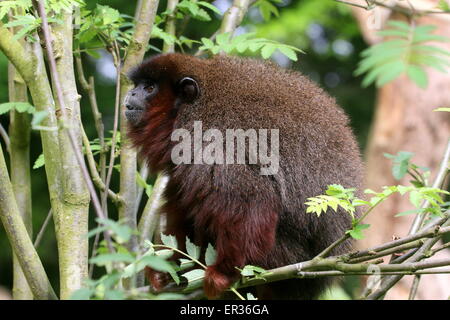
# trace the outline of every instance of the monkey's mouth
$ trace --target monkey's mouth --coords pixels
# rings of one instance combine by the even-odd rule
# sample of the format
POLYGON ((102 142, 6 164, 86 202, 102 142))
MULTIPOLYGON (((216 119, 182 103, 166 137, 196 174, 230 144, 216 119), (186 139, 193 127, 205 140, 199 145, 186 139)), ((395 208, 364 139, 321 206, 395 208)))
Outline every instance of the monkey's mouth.
POLYGON ((127 110, 125 111, 125 115, 129 123, 135 126, 139 124, 142 119, 143 113, 144 113, 144 109, 143 107, 131 104, 127 104, 126 106, 127 110))

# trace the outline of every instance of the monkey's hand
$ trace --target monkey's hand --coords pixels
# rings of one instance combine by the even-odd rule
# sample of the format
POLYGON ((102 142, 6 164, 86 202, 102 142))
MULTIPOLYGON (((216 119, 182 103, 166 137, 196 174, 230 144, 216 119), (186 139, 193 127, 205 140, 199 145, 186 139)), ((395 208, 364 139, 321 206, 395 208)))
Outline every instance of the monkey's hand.
POLYGON ((156 292, 160 291, 170 282, 171 278, 169 274, 164 272, 156 271, 146 266, 145 271, 145 275, 151 285, 156 292))
POLYGON ((205 274, 204 287, 204 292, 208 299, 213 299, 218 297, 227 289, 231 286, 236 279, 236 277, 226 275, 218 270, 218 268, 214 266, 209 266, 206 270, 205 274))

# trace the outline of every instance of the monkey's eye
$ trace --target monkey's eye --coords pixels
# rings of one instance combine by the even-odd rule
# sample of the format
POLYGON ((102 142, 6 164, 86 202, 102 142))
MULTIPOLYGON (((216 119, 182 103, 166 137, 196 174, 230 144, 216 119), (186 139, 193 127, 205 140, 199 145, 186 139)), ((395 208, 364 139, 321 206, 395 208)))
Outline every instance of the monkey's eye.
POLYGON ((144 90, 145 90, 149 93, 153 92, 154 88, 155 90, 155 85, 152 83, 148 83, 144 85, 144 90))
POLYGON ((200 92, 199 87, 197 81, 192 78, 188 77, 183 77, 178 83, 178 88, 180 96, 186 101, 191 102, 197 98, 200 92))

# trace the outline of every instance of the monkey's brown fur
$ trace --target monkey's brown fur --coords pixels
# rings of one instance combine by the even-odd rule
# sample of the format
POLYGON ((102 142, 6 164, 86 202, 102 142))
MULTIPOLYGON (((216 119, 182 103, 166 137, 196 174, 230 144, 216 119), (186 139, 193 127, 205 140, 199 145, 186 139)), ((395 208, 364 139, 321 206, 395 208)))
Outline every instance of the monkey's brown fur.
MULTIPOLYGON (((130 136, 153 171, 164 171, 171 177, 165 193, 167 203, 162 210, 167 213, 167 233, 174 234, 182 246, 186 235, 202 247, 212 242, 217 250, 217 263, 207 268, 204 288, 208 297, 216 297, 238 278, 237 268, 247 264, 256 265, 269 269, 311 259, 343 234, 350 226, 350 216, 342 211, 334 212, 330 211, 320 217, 304 211, 306 198, 322 194, 329 184, 360 188, 361 184, 362 165, 357 144, 349 126, 347 117, 331 97, 305 77, 296 72, 282 70, 274 65, 256 60, 220 56, 210 59, 202 59, 180 54, 168 54, 154 57, 144 62, 130 75, 135 84, 150 79, 159 84, 159 91, 147 104, 141 123, 137 125, 130 125, 130 136), (173 142, 169 141, 172 131, 177 128, 192 130, 194 121, 202 121, 203 130, 214 128, 221 130, 225 138, 225 129, 279 129, 280 149, 280 167, 276 175, 260 176, 259 165, 239 165, 173 164, 170 157, 173 142), (199 85, 200 96, 192 102, 184 102, 177 97, 176 83, 185 76, 195 79, 199 85)), ((330 281, 329 279, 286 280, 264 286, 257 291, 261 298, 316 298, 330 281)), ((162 285, 161 276, 149 271, 150 280, 157 287, 162 285)), ((351 245, 344 242, 333 254, 344 252, 351 245)))

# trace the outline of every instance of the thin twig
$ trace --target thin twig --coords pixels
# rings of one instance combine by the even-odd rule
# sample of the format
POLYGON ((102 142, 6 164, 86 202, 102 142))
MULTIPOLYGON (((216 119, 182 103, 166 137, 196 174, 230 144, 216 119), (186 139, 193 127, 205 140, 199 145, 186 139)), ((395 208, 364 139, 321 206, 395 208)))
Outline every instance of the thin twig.
MULTIPOLYGON (((413 263, 421 260, 429 256, 431 249, 436 242, 439 241, 440 237, 435 237, 425 241, 425 243, 413 254, 407 259, 402 262, 402 265, 409 263, 413 263)), ((396 276, 390 276, 383 278, 382 282, 379 288, 368 296, 367 299, 372 300, 379 299, 385 295, 387 291, 395 285, 402 277, 400 274, 396 276)), ((450 219, 446 219, 448 220, 442 224, 442 227, 446 227, 450 226, 450 219)), ((447 211, 446 214, 450 214, 447 211)))
POLYGON ((371 260, 389 255, 398 253, 403 252, 410 249, 416 248, 423 244, 424 240, 420 239, 421 240, 418 240, 391 248, 384 251, 377 252, 373 251, 369 251, 367 255, 357 258, 348 260, 349 263, 359 263, 371 260))
POLYGON ((35 239, 34 243, 34 247, 37 248, 38 248, 40 244, 44 234, 52 217, 52 210, 50 209, 46 217, 42 226, 35 239))
POLYGON ((419 286, 421 276, 420 275, 416 275, 414 278, 411 290, 409 295, 408 300, 414 300, 415 297, 417 293, 418 286, 419 286))
POLYGON ((431 250, 431 255, 433 255, 442 250, 450 248, 450 242, 448 242, 435 248, 431 250))
POLYGON ((4 141, 6 146, 6 150, 7 150, 9 154, 10 150, 10 140, 8 134, 0 122, 0 137, 1 135, 4 141))
POLYGON ((405 15, 409 17, 417 16, 421 16, 429 14, 449 14, 449 12, 440 10, 418 10, 411 7, 411 3, 408 1, 408 7, 405 7, 400 4, 395 3, 394 5, 390 5, 385 3, 381 1, 371 1, 370 5, 366 0, 367 5, 363 5, 351 2, 344 0, 335 0, 336 2, 363 9, 366 10, 371 10, 377 6, 385 8, 405 15))
MULTIPOLYGON (((120 58, 118 50, 113 50, 112 52, 116 69, 116 91, 114 113, 114 119, 112 139, 111 144, 110 157, 109 162, 105 184, 105 190, 109 190, 114 164, 115 159, 115 155, 117 140, 117 135, 119 124, 120 96, 120 85, 121 67, 120 58)), ((105 193, 102 198, 102 207, 104 207, 107 213, 107 194, 105 193)), ((115 43, 113 48, 117 48, 117 43, 115 43)))
MULTIPOLYGON (((89 77, 89 82, 86 80, 82 64, 81 55, 76 55, 75 58, 77 70, 79 81, 83 89, 88 95, 96 129, 99 140, 100 147, 101 149, 99 163, 99 167, 100 176, 103 182, 105 182, 106 176, 106 147, 104 139, 104 125, 102 119, 102 115, 99 110, 98 107, 95 89, 94 77, 89 77)), ((105 207, 101 209, 105 211, 105 207)))
MULTIPOLYGON (((82 130, 82 136, 83 144, 85 149, 85 153, 88 163, 91 174, 92 175, 92 179, 96 186, 103 192, 105 192, 106 188, 106 187, 99 174, 96 168, 96 164, 92 152, 90 145, 89 140, 83 128, 82 130)), ((109 197, 114 203, 119 204, 121 200, 119 196, 113 191, 109 189, 108 190, 108 195, 109 197)))

